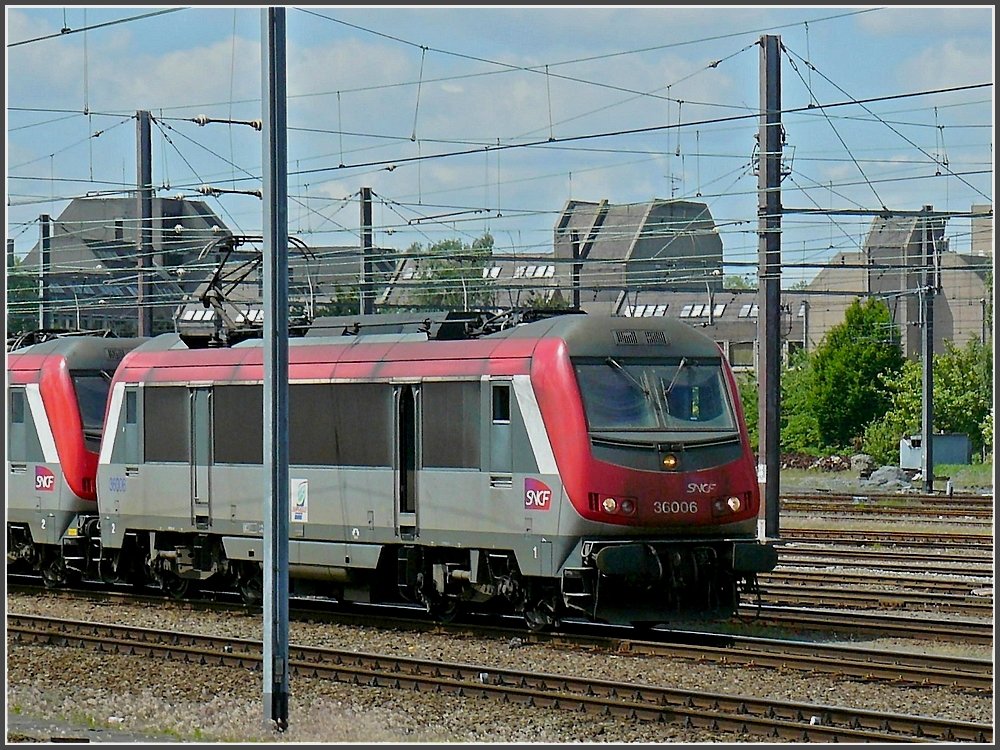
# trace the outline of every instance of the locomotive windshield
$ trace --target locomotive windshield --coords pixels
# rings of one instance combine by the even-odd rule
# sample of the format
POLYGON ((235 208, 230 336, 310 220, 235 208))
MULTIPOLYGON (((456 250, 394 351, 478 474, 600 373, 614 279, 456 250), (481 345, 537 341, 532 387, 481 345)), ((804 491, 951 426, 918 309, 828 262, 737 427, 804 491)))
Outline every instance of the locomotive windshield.
POLYGON ((727 393, 721 365, 718 361, 698 361, 685 358, 670 362, 630 361, 609 357, 601 361, 577 362, 575 368, 590 430, 638 430, 657 431, 736 430, 736 420, 727 393))
POLYGON ((78 370, 71 373, 72 380, 76 391, 84 435, 89 450, 97 450, 102 434, 106 407, 110 390, 111 374, 102 370, 78 370))

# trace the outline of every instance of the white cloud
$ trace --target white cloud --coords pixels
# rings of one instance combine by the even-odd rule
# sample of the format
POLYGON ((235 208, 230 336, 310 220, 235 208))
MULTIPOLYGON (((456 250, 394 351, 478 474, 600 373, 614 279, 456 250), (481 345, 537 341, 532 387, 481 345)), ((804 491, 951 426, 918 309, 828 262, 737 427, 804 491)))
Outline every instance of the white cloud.
POLYGON ((992 56, 989 50, 980 45, 961 43, 953 39, 949 39, 934 47, 926 49, 915 55, 900 62, 897 71, 897 76, 900 81, 919 82, 914 88, 925 89, 944 88, 954 86, 989 82, 993 79, 992 70, 992 56))
POLYGON ((966 8, 958 7, 936 8, 894 8, 890 7, 857 16, 859 28, 863 31, 874 35, 887 36, 897 36, 907 34, 929 34, 937 36, 945 33, 966 32, 980 32, 984 27, 993 27, 993 10, 989 8, 966 8))

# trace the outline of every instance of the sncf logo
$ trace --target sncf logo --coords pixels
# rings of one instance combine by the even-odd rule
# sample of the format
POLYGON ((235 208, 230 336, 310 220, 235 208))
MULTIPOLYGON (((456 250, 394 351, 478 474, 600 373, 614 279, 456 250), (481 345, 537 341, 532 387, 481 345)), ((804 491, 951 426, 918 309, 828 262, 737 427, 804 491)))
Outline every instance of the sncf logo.
POLYGON ((552 491, 547 485, 537 479, 529 478, 525 478, 525 487, 524 504, 525 510, 532 510, 547 511, 551 508, 552 491))
POLYGON ((53 472, 44 466, 36 466, 35 477, 35 490, 38 491, 52 492, 55 487, 55 476, 53 472))

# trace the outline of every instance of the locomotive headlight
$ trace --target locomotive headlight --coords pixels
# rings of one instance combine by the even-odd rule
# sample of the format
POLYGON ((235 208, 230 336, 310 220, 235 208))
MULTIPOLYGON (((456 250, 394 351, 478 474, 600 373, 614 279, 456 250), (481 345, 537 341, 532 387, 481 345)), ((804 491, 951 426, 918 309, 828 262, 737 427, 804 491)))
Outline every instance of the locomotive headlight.
POLYGON ((730 496, 727 500, 727 504, 731 511, 735 513, 739 511, 742 506, 740 498, 734 495, 735 496, 730 496))
POLYGON ((668 470, 675 470, 679 464, 679 460, 677 456, 673 454, 667 454, 663 456, 662 463, 663 467, 668 470))
POLYGON ((634 514, 635 510, 635 504, 633 500, 628 498, 626 498, 621 501, 620 508, 622 513, 626 515, 630 515, 634 514))
POLYGON ((605 512, 610 513, 614 513, 617 509, 617 501, 612 497, 607 497, 602 501, 602 506, 605 512))

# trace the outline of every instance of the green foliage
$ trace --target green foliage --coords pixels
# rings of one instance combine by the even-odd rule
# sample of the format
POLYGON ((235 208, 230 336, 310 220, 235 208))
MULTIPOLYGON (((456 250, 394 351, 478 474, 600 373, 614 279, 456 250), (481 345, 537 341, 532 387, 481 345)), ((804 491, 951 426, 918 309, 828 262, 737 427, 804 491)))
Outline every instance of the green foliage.
POLYGON ((8 337, 38 328, 38 314, 37 310, 38 292, 38 284, 36 275, 20 261, 8 253, 7 268, 6 305, 7 315, 6 320, 8 337))
POLYGON ((984 323, 987 331, 992 331, 993 325, 993 270, 988 270, 984 279, 985 289, 985 297, 986 302, 984 312, 984 323))
POLYGON ((750 273, 743 276, 737 275, 728 275, 724 277, 723 286, 725 290, 753 290, 757 288, 756 280, 750 273))
MULTIPOLYGON (((846 312, 844 322, 832 328, 808 360, 807 393, 800 396, 805 400, 803 408, 814 419, 819 447, 826 449, 847 449, 870 421, 885 414, 891 404, 891 399, 879 385, 883 374, 894 375, 901 370, 904 361, 888 311, 883 303, 874 299, 865 301, 855 300, 846 312)), ((803 434, 808 434, 809 425, 803 425, 803 434)))
POLYGON ((820 455, 824 444, 820 434, 818 421, 814 412, 812 400, 814 375, 811 358, 802 352, 796 355, 796 367, 783 370, 781 381, 781 447, 783 451, 820 455))
POLYGON ((981 433, 984 445, 984 462, 988 461, 992 462, 992 457, 994 452, 993 447, 993 434, 994 412, 991 410, 980 424, 981 433))
POLYGON ((328 302, 317 303, 315 310, 315 317, 349 315, 360 313, 360 292, 357 286, 339 285, 334 287, 328 302))
POLYGON ((898 373, 884 373, 879 380, 879 386, 883 393, 890 399, 891 405, 884 414, 874 419, 865 427, 862 439, 863 452, 870 454, 881 464, 897 464, 899 457, 899 441, 906 435, 918 434, 921 428, 922 390, 922 364, 914 361, 906 361, 898 373))
POLYGON ((750 371, 746 372, 736 373, 736 380, 752 447, 756 452, 759 444, 759 433, 758 429, 759 415, 759 404, 758 381, 755 373, 750 371))
POLYGON ((934 357, 934 425, 936 430, 968 434, 972 443, 973 452, 978 453, 984 448, 983 423, 991 412, 993 396, 992 344, 972 339, 963 348, 959 348, 949 341, 945 341, 945 352, 934 357))
POLYGON ((530 290, 524 298, 519 301, 520 307, 544 310, 553 309, 565 309, 569 307, 571 303, 566 300, 559 289, 555 289, 551 297, 546 299, 546 295, 544 291, 530 290))
MULTIPOLYGON (((487 233, 466 246, 458 239, 443 240, 428 247, 425 254, 430 257, 421 259, 420 265, 423 288, 419 301, 421 307, 445 310, 463 310, 492 305, 492 292, 490 280, 483 278, 483 269, 492 258, 494 237, 487 233)), ((414 254, 423 253, 421 245, 416 242, 407 252, 414 254)))
MULTIPOLYGON (((992 410, 993 388, 992 345, 972 339, 961 349, 949 341, 945 341, 945 351, 934 356, 934 430, 968 434, 975 454, 992 450, 992 410)), ((876 418, 865 428, 863 448, 880 461, 895 462, 898 458, 898 441, 906 435, 917 434, 921 431, 923 387, 921 362, 908 361, 896 375, 887 374, 880 380, 880 388, 891 404, 884 415, 876 418)))

